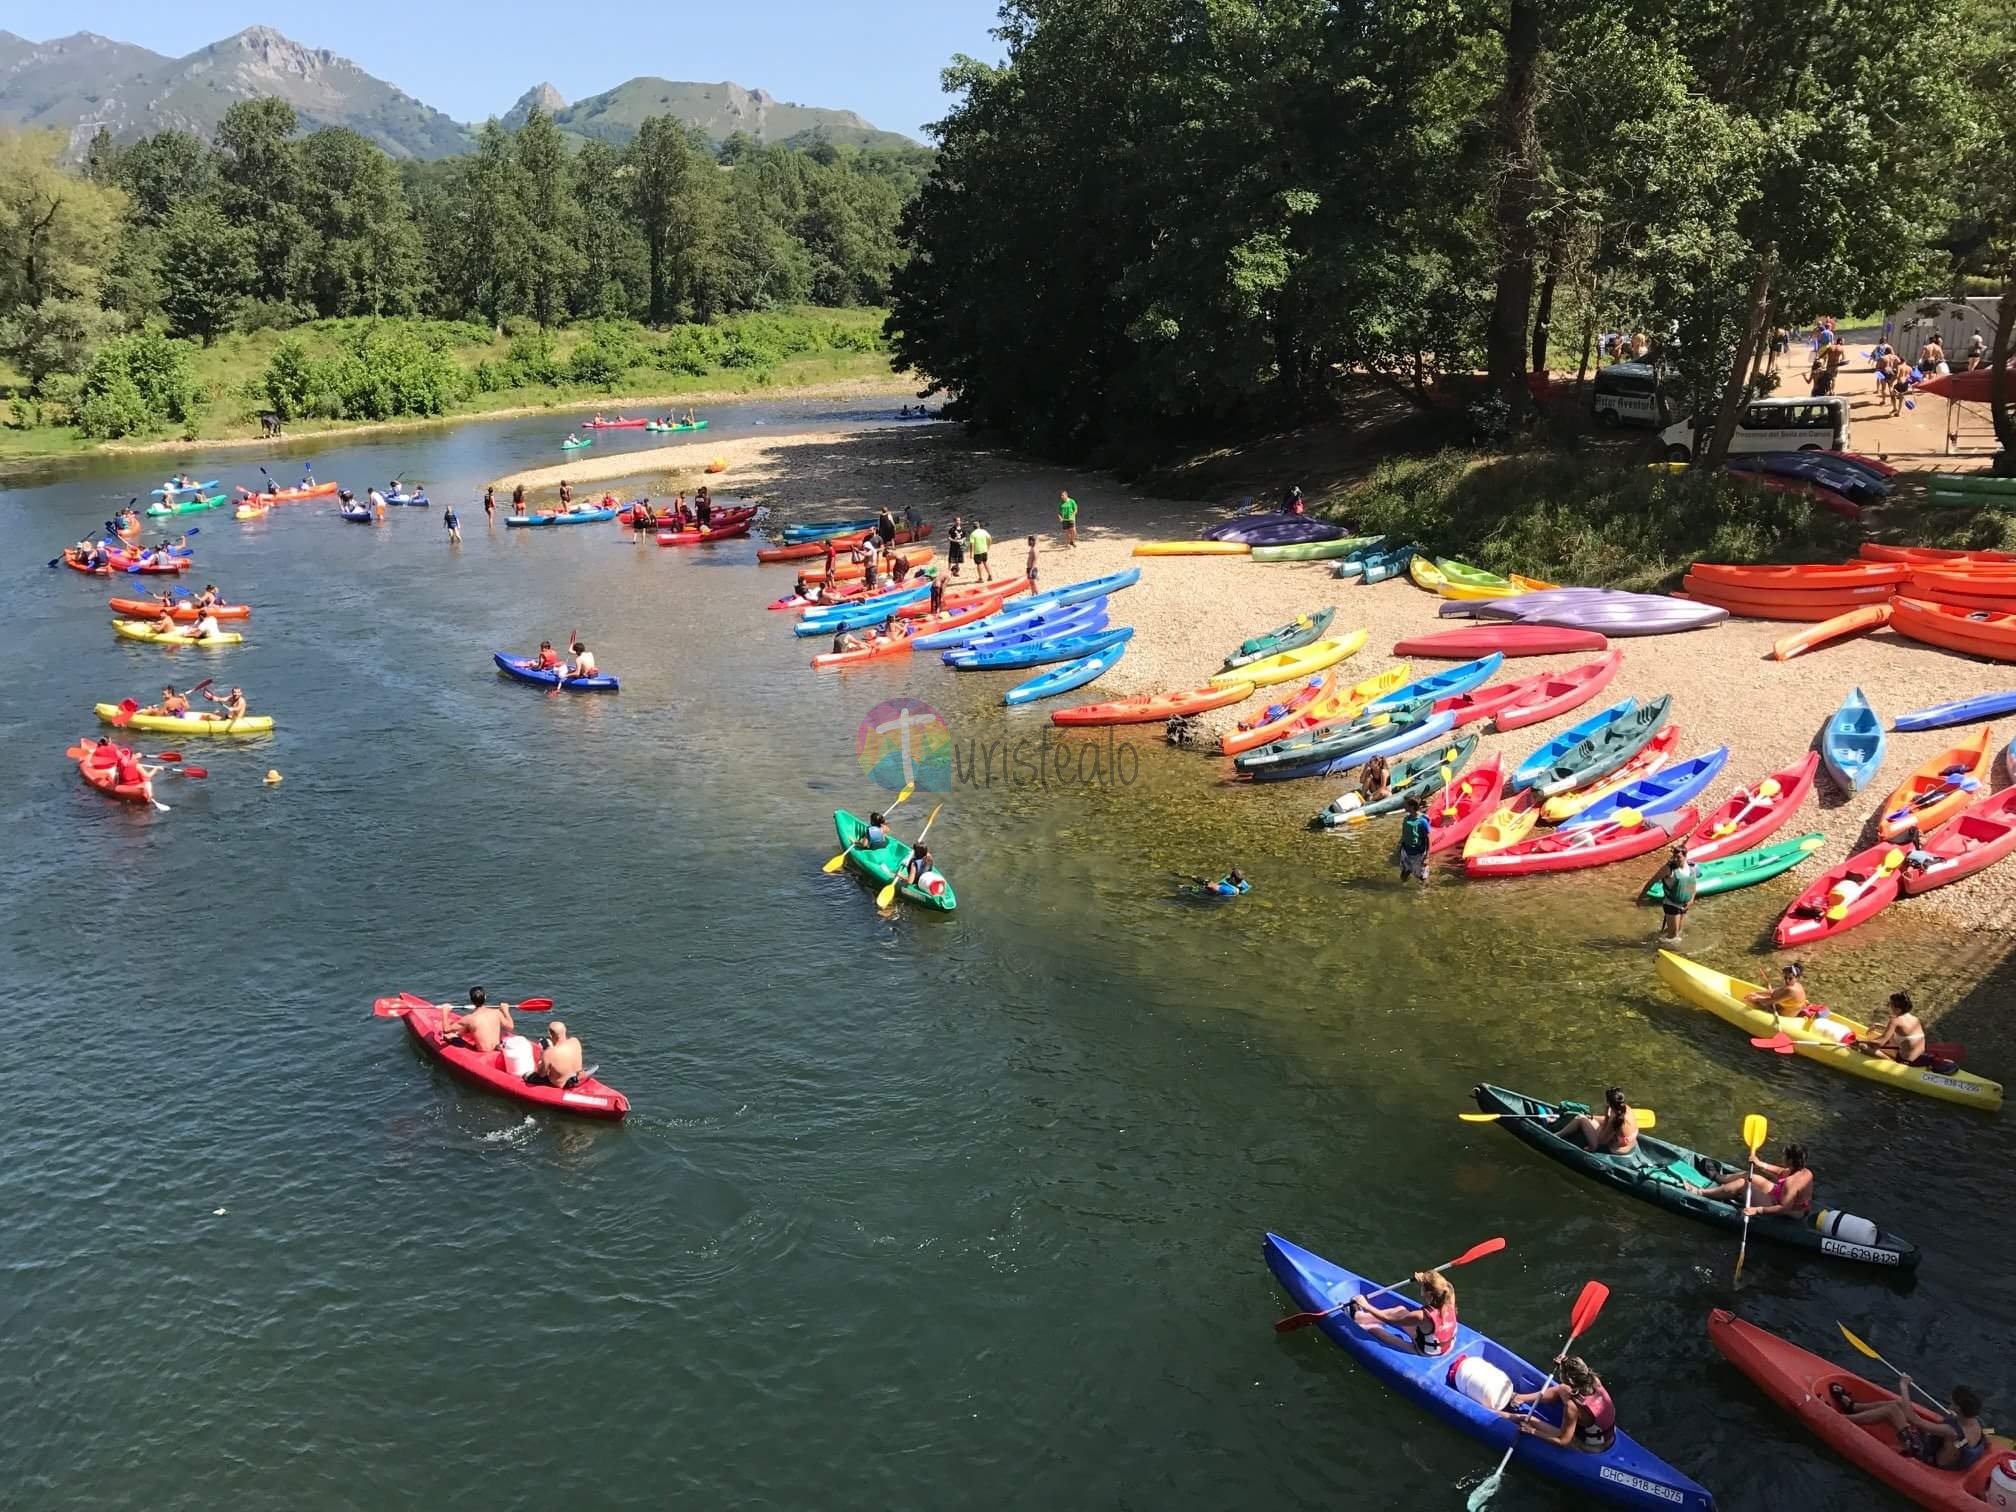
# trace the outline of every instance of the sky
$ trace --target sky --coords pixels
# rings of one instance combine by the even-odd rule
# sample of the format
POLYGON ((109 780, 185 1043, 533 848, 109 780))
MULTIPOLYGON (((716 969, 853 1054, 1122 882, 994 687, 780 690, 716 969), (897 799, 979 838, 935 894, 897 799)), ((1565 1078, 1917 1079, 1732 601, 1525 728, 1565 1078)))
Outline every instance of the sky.
POLYGON ((250 5, 231 0, 147 0, 8 0, 0 26, 38 42, 85 30, 177 57, 260 23, 306 46, 329 49, 459 121, 504 114, 529 87, 549 81, 571 102, 643 74, 708 83, 727 79, 801 105, 854 110, 879 127, 915 136, 946 112, 939 74, 957 52, 998 62, 1002 51, 991 35, 998 0, 913 0, 853 5, 790 0, 656 7, 616 4, 557 6, 475 0, 268 0, 250 5), (579 26, 575 20, 600 13, 608 24, 579 26))

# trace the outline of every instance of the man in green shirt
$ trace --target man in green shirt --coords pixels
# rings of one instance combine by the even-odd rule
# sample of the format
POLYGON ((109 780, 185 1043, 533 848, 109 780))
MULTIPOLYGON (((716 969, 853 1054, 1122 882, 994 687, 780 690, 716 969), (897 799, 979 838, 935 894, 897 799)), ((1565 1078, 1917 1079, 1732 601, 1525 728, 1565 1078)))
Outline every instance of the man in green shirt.
POLYGON ((1076 544, 1076 521, 1079 507, 1077 501, 1065 490, 1060 490, 1058 506, 1058 516, 1062 527, 1066 545, 1073 548, 1076 544))
POLYGON ((1428 860, 1432 834, 1430 822, 1424 814, 1421 799, 1409 796, 1405 803, 1398 851, 1400 878, 1403 883, 1411 878, 1426 882, 1428 875, 1428 860))
POLYGON ((977 578, 984 581, 992 578, 988 559, 991 546, 991 534, 977 521, 968 536, 968 544, 977 578))

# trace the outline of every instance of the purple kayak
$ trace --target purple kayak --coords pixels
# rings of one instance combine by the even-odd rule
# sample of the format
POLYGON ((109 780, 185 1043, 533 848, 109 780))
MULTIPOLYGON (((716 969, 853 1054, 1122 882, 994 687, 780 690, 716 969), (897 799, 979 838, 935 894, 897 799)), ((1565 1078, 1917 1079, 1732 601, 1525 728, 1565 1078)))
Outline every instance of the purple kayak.
POLYGON ((1245 543, 1251 545, 1278 545, 1301 544, 1342 538, 1346 533, 1341 526, 1304 515, 1272 513, 1266 515, 1246 516, 1213 528, 1205 534, 1205 539, 1245 543))
POLYGON ((1474 607, 1479 618, 1597 631, 1610 636, 1658 635, 1704 628, 1728 618, 1727 611, 1712 605, 1665 596, 1604 589, 1574 588, 1541 591, 1509 598, 1478 602, 1474 607))

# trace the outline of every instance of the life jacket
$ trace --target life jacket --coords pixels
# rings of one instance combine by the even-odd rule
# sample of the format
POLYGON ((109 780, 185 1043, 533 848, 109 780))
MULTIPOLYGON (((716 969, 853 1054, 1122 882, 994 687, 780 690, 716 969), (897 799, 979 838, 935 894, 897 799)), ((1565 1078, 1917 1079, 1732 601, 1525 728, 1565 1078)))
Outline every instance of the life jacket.
POLYGON ((1576 1401, 1580 1410, 1576 1439, 1580 1447, 1594 1451, 1605 1451, 1614 1444, 1616 1416, 1614 1403, 1606 1387, 1599 1386, 1598 1390, 1588 1398, 1576 1397, 1576 1401))

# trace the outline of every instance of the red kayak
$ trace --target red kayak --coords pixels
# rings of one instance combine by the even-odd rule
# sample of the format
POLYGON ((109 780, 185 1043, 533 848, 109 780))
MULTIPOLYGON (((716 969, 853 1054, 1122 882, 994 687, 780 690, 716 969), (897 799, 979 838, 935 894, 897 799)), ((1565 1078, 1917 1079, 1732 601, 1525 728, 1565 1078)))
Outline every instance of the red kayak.
MULTIPOLYGON (((126 617, 136 619, 154 619, 161 613, 162 605, 156 600, 139 600, 114 597, 109 602, 111 610, 126 617)), ((220 620, 249 618, 251 611, 248 605, 219 605, 212 606, 209 612, 220 620)), ((178 603, 169 610, 172 619, 181 622, 194 622, 200 613, 187 603, 178 603)))
POLYGON ((1900 888, 1904 896, 1915 896, 1961 879, 1994 864, 2016 850, 2016 786, 1977 802, 1945 825, 1921 848, 1939 859, 1922 869, 1910 867, 1901 873, 1900 888))
POLYGON ((417 1042, 429 1055, 445 1064, 451 1071, 502 1096, 529 1105, 593 1118, 622 1119, 629 1110, 628 1098, 591 1075, 566 1090, 546 1084, 529 1084, 505 1068, 502 1050, 485 1053, 466 1046, 444 1043, 440 1034, 441 1009, 407 993, 395 999, 380 999, 380 1004, 392 1003, 397 1016, 404 1017, 417 1042))
MULTIPOLYGON (((647 501, 639 501, 620 510, 616 518, 618 523, 640 529, 649 528, 676 528, 676 510, 668 509, 651 514, 648 518, 640 518, 638 511, 647 501)), ((753 519, 757 511, 756 506, 740 506, 713 511, 710 527, 717 529, 747 519, 753 519)))
POLYGON ((1868 920, 1899 896, 1904 850, 1884 840, 1834 866, 1808 886, 1785 911, 1775 928, 1774 939, 1779 948, 1801 947, 1846 931, 1868 920))
POLYGON ((1394 656, 1470 661, 1497 652, 1508 658, 1542 656, 1606 650, 1609 644, 1605 635, 1593 631, 1526 624, 1481 622, 1474 625, 1402 640, 1393 647, 1394 656))
POLYGON ((643 428, 650 422, 644 418, 620 419, 612 421, 594 420, 582 423, 581 428, 599 429, 610 428, 643 428))
POLYGON ((1691 805, 1675 814, 1643 817, 1634 826, 1615 820, 1564 830, 1554 830, 1501 850, 1463 858, 1466 871, 1472 877, 1515 876, 1582 869, 1635 858, 1657 849, 1690 832, 1698 823, 1698 811, 1691 805))
POLYGON ((1432 705, 1431 714, 1450 713, 1456 727, 1495 716, 1499 710, 1533 697, 1544 681, 1544 677, 1534 676, 1440 699, 1432 705))
POLYGON ((106 565, 95 567, 86 566, 73 547, 65 551, 62 560, 64 565, 78 571, 93 575, 111 575, 115 573, 170 574, 188 570, 194 563, 188 558, 167 558, 136 566, 137 557, 131 554, 120 553, 109 558, 106 565))
MULTIPOLYGON (((1894 1393, 1719 1308, 1708 1316, 1708 1338, 1719 1353, 1838 1454, 1923 1507, 1942 1512, 1984 1512, 1983 1494, 1999 1467, 2005 1476, 2016 1479, 2016 1453, 1988 1451, 1967 1471, 1944 1470, 1904 1454, 1895 1428, 1886 1423, 1856 1424, 1833 1401, 1834 1388, 1844 1391, 1858 1409, 1896 1400, 1894 1393)), ((1928 1425, 1941 1419, 1915 1402, 1911 1410, 1928 1425)))
POLYGON ((150 804, 154 802, 151 778, 144 778, 137 783, 119 781, 119 765, 101 766, 96 763, 100 750, 125 753, 125 748, 113 746, 97 747, 90 738, 78 741, 78 747, 85 752, 77 761, 80 774, 87 783, 111 797, 138 804, 150 804))
POLYGON ((1077 727, 1156 722, 1203 713, 1241 701, 1252 694, 1252 684, 1240 682, 1221 687, 1208 685, 1185 691, 1145 695, 1103 703, 1086 705, 1052 712, 1053 725, 1077 727))
POLYGON ((1495 755, 1486 762, 1453 780, 1428 802, 1431 831, 1430 853, 1434 854, 1461 845, 1484 818, 1495 811, 1501 794, 1504 776, 1502 756, 1495 755))
MULTIPOLYGON (((768 563, 821 559, 825 553, 825 540, 814 542, 762 548, 757 553, 759 562, 768 563)), ((844 555, 874 532, 872 528, 830 538, 837 556, 844 555)), ((913 531, 898 531, 891 544, 901 545, 924 539, 932 533, 933 527, 928 523, 913 531)))
POLYGON ((1688 859, 1697 863, 1735 855, 1753 847, 1781 827, 1803 803, 1813 788, 1820 760, 1818 752, 1809 752, 1800 762, 1760 780, 1756 787, 1739 787, 1722 806, 1711 813, 1689 840, 1688 859))
POLYGON ((726 525, 715 525, 704 531, 697 529, 673 531, 659 530, 656 535, 657 545, 664 547, 704 544, 745 537, 751 532, 753 520, 746 517, 726 525))
POLYGON ((1552 719, 1585 703, 1610 682, 1622 664, 1623 652, 1613 648, 1605 656, 1563 672, 1543 674, 1528 696, 1501 707, 1493 716, 1495 731, 1503 733, 1552 719))

